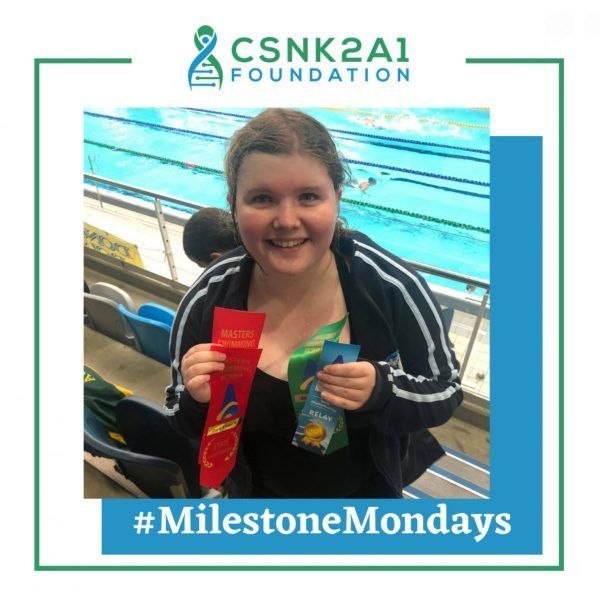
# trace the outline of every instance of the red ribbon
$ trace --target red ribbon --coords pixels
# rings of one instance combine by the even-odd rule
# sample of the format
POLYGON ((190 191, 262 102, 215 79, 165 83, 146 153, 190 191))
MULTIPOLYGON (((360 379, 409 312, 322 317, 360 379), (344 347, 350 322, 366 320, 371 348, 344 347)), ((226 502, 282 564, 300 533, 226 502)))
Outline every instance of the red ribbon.
POLYGON ((212 350, 224 351, 226 355, 225 367, 223 371, 212 374, 210 379, 211 397, 198 460, 200 467, 200 485, 215 488, 220 486, 234 466, 238 451, 242 425, 255 372, 262 350, 257 348, 265 318, 264 314, 225 309, 216 307, 213 319, 212 350))

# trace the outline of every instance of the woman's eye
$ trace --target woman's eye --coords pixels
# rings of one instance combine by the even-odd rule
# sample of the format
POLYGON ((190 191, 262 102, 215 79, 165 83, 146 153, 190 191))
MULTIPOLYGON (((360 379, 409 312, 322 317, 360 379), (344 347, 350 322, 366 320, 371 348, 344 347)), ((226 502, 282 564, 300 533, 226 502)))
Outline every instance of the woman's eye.
POLYGON ((250 204, 259 204, 257 205, 267 204, 271 201, 271 197, 265 194, 261 194, 251 198, 250 202, 252 203, 250 204))
POLYGON ((318 200, 318 198, 317 194, 310 192, 306 192, 301 195, 301 200, 306 201, 313 201, 318 200))

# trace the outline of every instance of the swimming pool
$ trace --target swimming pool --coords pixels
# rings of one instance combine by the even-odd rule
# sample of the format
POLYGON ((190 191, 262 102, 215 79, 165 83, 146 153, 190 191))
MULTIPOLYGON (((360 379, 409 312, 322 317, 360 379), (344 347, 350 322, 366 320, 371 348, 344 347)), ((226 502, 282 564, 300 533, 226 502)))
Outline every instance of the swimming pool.
MULTIPOLYGON (((349 163, 354 177, 358 181, 374 177, 378 182, 363 193, 357 187, 347 186, 343 193, 342 212, 350 227, 364 232, 379 244, 401 257, 489 280, 489 112, 484 109, 303 109, 329 127, 340 150, 349 163)), ((226 188, 222 170, 228 137, 261 109, 121 108, 95 108, 84 112, 84 171, 143 188, 186 199, 195 203, 226 208, 226 188)), ((445 285, 464 290, 464 286, 435 278, 427 278, 445 285)))

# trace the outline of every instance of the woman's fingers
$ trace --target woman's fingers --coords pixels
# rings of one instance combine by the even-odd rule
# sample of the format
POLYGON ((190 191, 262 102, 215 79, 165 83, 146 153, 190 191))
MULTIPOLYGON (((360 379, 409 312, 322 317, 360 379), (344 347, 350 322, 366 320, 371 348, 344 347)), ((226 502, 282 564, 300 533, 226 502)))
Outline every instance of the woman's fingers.
POLYGON ((368 362, 354 362, 346 364, 336 364, 327 366, 317 374, 321 395, 323 399, 345 409, 359 409, 369 399, 375 386, 376 374, 374 366, 368 362))
POLYGON ((359 408, 365 403, 358 401, 354 401, 344 397, 339 396, 333 393, 327 391, 323 391, 321 395, 323 399, 332 404, 341 408, 349 410, 354 410, 359 408))
POLYGON ((362 388, 367 381, 367 377, 362 377, 350 378, 330 375, 319 371, 318 378, 320 384, 328 387, 332 387, 352 389, 362 388))
POLYGON ((343 364, 341 363, 326 365, 323 369, 323 373, 333 376, 352 378, 363 377, 370 373, 372 370, 374 373, 374 368, 368 361, 358 361, 343 364))
POLYGON ((182 369, 182 373, 184 377, 190 379, 197 375, 208 374, 219 371, 223 370, 225 366, 225 362, 217 362, 210 361, 206 362, 192 364, 187 366, 182 369))
POLYGON ((318 373, 319 382, 329 385, 351 389, 358 388, 362 388, 371 378, 371 369, 374 376, 374 368, 370 363, 360 362, 355 363, 328 365, 323 370, 318 373))
POLYGON ((323 392, 329 394, 345 399, 353 401, 360 401, 363 395, 361 387, 353 388, 347 387, 330 384, 323 386, 320 380, 319 388, 323 397, 323 392))
POLYGON ((190 378, 185 386, 188 388, 199 389, 203 386, 208 384, 210 380, 210 375, 201 375, 190 378))
POLYGON ((184 356, 182 360, 182 370, 191 365, 206 362, 224 362, 226 358, 226 354, 219 351, 210 350, 210 345, 198 345, 191 348, 184 356))
POLYGON ((205 403, 210 400, 210 374, 224 370, 226 357, 225 353, 215 350, 211 350, 214 345, 208 344, 201 344, 190 348, 183 358, 181 365, 181 373, 183 378, 183 382, 190 395, 198 402, 205 403))

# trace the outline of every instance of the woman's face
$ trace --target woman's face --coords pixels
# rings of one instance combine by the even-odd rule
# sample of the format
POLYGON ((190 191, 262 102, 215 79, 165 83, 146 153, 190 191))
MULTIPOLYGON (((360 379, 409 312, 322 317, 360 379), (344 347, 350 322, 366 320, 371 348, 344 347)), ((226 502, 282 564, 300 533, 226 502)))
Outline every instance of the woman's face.
POLYGON ((319 267, 326 260, 335 229, 340 193, 336 192, 326 167, 317 159, 307 154, 277 155, 255 152, 247 156, 243 161, 238 174, 235 214, 241 238, 246 248, 267 275, 277 274, 300 275, 319 267))

